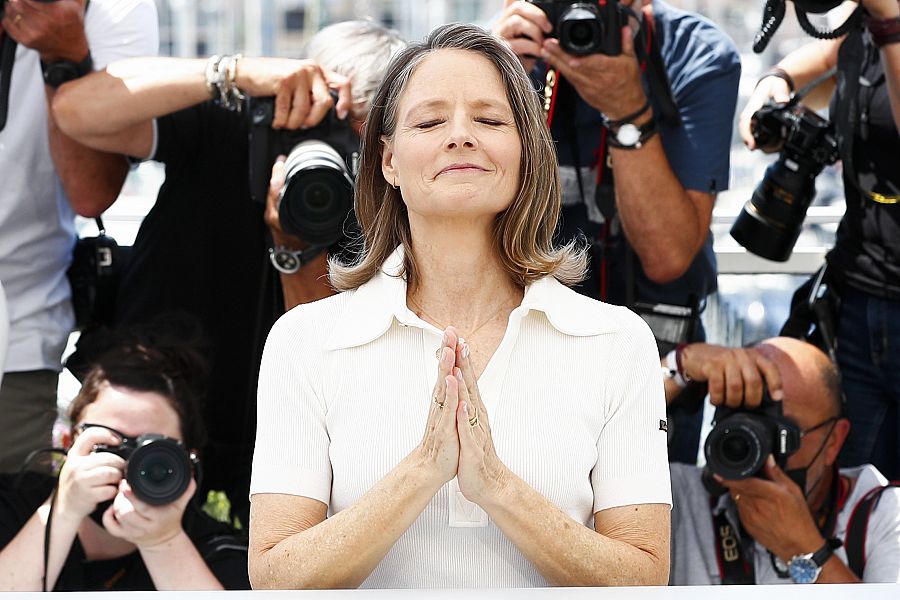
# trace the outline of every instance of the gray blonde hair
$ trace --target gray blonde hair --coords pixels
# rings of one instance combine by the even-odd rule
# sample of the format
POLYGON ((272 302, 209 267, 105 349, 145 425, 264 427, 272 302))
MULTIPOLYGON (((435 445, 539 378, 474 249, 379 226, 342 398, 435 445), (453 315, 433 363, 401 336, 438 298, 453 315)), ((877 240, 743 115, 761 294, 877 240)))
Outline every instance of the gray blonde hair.
POLYGON ((399 101, 416 68, 431 54, 442 49, 468 50, 487 58, 499 71, 515 121, 522 148, 518 190, 510 206, 496 217, 493 238, 496 252, 511 279, 522 286, 550 274, 564 284, 571 285, 583 280, 587 263, 586 252, 572 242, 563 247, 553 247, 553 237, 561 210, 560 183, 555 148, 537 95, 519 60, 502 41, 476 26, 463 24, 449 24, 437 28, 421 43, 412 44, 394 57, 374 98, 364 131, 354 208, 362 231, 362 246, 359 258, 353 265, 345 265, 335 258, 329 261, 331 284, 340 291, 354 289, 370 280, 398 245, 403 245, 405 252, 404 274, 409 285, 415 287, 418 273, 412 243, 407 210, 400 193, 385 182, 381 168, 382 135, 391 140, 395 134, 399 101))
POLYGON ((351 111, 352 116, 361 121, 365 119, 371 101, 382 79, 385 69, 393 56, 406 47, 406 43, 397 32, 372 21, 357 20, 337 23, 322 29, 310 40, 306 48, 306 56, 327 68, 350 79, 353 105, 351 111))

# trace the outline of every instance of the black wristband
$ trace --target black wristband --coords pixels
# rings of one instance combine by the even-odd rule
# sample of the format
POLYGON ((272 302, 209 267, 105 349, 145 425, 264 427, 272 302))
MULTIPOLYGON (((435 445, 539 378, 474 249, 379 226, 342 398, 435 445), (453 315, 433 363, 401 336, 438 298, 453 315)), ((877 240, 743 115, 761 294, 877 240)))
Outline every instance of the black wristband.
POLYGON ((620 119, 614 120, 606 119, 603 124, 608 128, 613 128, 627 123, 631 123, 644 114, 650 109, 651 105, 648 98, 644 105, 637 111, 620 119))
POLYGON ((867 15, 865 18, 865 24, 872 37, 874 44, 879 47, 900 41, 900 16, 883 19, 878 19, 867 15))
POLYGON ((764 79, 770 77, 776 77, 781 79, 786 82, 792 94, 796 89, 795 82, 788 72, 782 68, 775 66, 764 73, 757 83, 757 86, 764 79))

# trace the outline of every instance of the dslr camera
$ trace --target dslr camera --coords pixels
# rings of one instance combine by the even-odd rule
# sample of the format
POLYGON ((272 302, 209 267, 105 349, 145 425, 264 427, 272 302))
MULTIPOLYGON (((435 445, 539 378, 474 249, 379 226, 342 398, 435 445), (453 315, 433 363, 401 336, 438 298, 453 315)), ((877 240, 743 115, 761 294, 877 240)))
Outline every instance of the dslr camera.
POLYGON ((561 48, 572 55, 602 54, 612 56, 621 55, 621 30, 626 20, 617 0, 604 0, 600 2, 584 2, 565 0, 528 0, 533 4, 545 12, 553 28, 549 36, 558 38, 561 48))
POLYGON ((783 468, 788 458, 800 448, 800 428, 783 415, 782 403, 772 400, 767 389, 764 389, 762 403, 757 409, 732 409, 722 406, 717 408, 714 419, 715 423, 705 442, 704 449, 707 463, 705 469, 705 480, 711 479, 708 474, 713 473, 730 480, 738 480, 756 476, 761 472, 768 456, 772 455, 779 466, 783 468))
POLYGON ((250 121, 249 144, 249 167, 251 195, 255 201, 265 203, 269 187, 272 166, 279 155, 286 155, 285 183, 279 195, 278 208, 281 227, 286 233, 297 236, 313 245, 328 246, 339 240, 343 236, 344 223, 353 206, 354 181, 358 159, 358 140, 347 119, 339 120, 333 107, 316 127, 303 130, 275 129, 271 127, 275 113, 275 98, 249 98, 247 112, 250 121))
POLYGON ((137 497, 148 504, 157 506, 171 503, 180 498, 188 487, 193 474, 194 467, 198 462, 195 456, 187 451, 180 441, 156 433, 148 433, 135 438, 123 438, 120 444, 116 446, 101 444, 94 447, 93 452, 107 452, 122 457, 126 462, 125 477, 137 497))
POLYGON ((730 230, 731 236, 750 252, 773 261, 783 262, 788 259, 800 234, 807 210, 815 195, 815 179, 825 166, 834 164, 838 158, 838 143, 831 124, 812 110, 794 101, 784 103, 769 102, 752 116, 751 131, 757 146, 767 152, 780 152, 779 159, 768 168, 762 180, 730 230))

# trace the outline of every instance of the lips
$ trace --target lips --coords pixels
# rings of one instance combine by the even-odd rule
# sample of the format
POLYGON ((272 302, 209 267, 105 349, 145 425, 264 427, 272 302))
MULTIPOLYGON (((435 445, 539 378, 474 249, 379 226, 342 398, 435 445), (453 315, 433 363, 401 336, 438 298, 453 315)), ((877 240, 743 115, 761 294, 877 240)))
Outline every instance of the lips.
POLYGON ((456 163, 443 168, 438 174, 438 176, 449 173, 471 171, 484 172, 488 171, 484 167, 471 163, 456 163))

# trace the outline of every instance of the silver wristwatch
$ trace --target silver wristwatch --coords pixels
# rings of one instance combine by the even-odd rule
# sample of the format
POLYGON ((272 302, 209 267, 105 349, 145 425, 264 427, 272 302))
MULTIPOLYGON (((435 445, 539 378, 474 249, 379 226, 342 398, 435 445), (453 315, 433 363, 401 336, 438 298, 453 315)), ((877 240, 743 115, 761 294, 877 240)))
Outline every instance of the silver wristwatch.
POLYGON ((273 267, 281 273, 286 274, 293 274, 299 271, 301 267, 308 263, 321 253, 327 249, 327 246, 321 245, 312 246, 304 250, 295 250, 279 245, 269 249, 269 257, 273 267))

